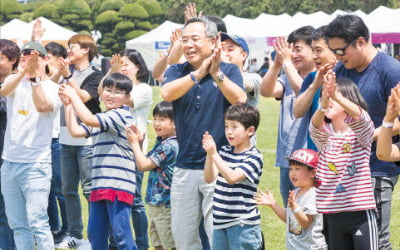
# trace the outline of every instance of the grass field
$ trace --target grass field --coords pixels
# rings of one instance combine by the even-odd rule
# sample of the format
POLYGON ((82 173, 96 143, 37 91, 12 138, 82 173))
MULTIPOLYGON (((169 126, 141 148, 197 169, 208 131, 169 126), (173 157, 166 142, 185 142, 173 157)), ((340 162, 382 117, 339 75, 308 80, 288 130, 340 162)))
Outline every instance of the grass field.
MULTIPOLYGON (((279 189, 279 169, 274 167, 275 159, 275 153, 277 133, 277 128, 279 112, 279 103, 272 98, 261 98, 259 105, 259 109, 261 114, 261 121, 257 133, 257 148, 262 152, 264 159, 264 168, 259 188, 264 189, 268 188, 273 194, 276 200, 282 204, 279 189)), ((262 219, 261 226, 265 237, 266 245, 266 249, 272 250, 285 249, 285 224, 278 219, 269 207, 260 207, 262 219)), ((400 249, 400 220, 396 219, 400 217, 400 194, 395 190, 393 198, 392 208, 391 231, 391 240, 393 249, 400 249)), ((153 106, 161 100, 158 87, 153 87, 153 106)), ((154 145, 155 139, 155 135, 151 123, 148 128, 149 134, 149 146, 154 145)), ((86 231, 87 215, 87 209, 83 208, 84 215, 85 229, 86 231)), ((142 190, 145 192, 147 184, 147 177, 145 177, 142 190)))

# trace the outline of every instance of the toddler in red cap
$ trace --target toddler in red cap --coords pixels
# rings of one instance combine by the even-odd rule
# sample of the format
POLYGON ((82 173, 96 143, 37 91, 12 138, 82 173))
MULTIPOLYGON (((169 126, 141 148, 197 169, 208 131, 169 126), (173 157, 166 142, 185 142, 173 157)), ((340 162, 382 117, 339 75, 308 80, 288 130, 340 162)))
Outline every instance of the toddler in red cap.
POLYGON ((289 178, 296 188, 289 192, 288 204, 288 208, 282 208, 275 200, 271 192, 267 190, 264 192, 259 189, 256 196, 257 204, 270 206, 276 215, 287 224, 286 231, 286 245, 287 249, 327 249, 327 245, 324 237, 322 233, 323 225, 322 215, 317 213, 314 185, 317 183, 316 178, 316 169, 318 162, 318 153, 309 149, 300 149, 293 152, 289 159, 288 157, 290 167, 289 174, 289 178))

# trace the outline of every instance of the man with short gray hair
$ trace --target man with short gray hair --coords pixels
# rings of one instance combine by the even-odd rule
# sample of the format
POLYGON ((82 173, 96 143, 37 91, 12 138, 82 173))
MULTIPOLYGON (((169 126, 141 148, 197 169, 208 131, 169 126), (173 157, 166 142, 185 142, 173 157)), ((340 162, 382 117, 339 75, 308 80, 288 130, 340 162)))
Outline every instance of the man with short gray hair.
POLYGON ((182 40, 184 55, 187 63, 172 65, 165 74, 165 79, 161 91, 162 98, 166 101, 173 103, 174 117, 179 145, 179 149, 171 189, 171 195, 172 229, 177 249, 201 249, 201 245, 198 230, 200 221, 203 215, 205 228, 211 245, 212 233, 212 201, 214 185, 205 183, 203 173, 206 155, 201 143, 203 134, 207 131, 214 137, 218 148, 227 143, 224 133, 224 112, 231 104, 246 102, 246 95, 243 89, 243 81, 239 69, 234 65, 220 62, 221 47, 215 24, 201 18, 192 18, 186 24, 182 32, 182 40))

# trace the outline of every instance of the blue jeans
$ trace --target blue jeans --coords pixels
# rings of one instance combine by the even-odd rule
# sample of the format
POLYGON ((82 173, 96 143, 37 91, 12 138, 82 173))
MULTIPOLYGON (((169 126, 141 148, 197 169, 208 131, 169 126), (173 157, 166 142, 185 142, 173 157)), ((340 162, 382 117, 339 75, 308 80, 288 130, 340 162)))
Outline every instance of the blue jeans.
POLYGON ((139 250, 144 250, 149 248, 148 237, 148 222, 144 204, 141 193, 143 178, 144 172, 136 170, 136 185, 137 183, 134 202, 132 208, 132 220, 133 226, 135 233, 136 239, 136 243, 139 250))
POLYGON ((289 168, 286 168, 280 167, 280 191, 284 206, 285 207, 287 207, 288 197, 289 195, 289 191, 294 189, 295 188, 291 181, 289 177, 289 168))
POLYGON ((65 201, 68 224, 68 231, 70 235, 79 239, 83 238, 82 232, 83 228, 81 206, 78 190, 79 182, 81 183, 84 196, 88 199, 90 195, 91 185, 92 146, 72 146, 61 144, 61 165, 62 189, 65 201))
POLYGON ((61 175, 61 169, 60 156, 61 146, 59 142, 58 138, 53 138, 51 147, 52 159, 52 176, 50 192, 49 199, 48 211, 49 221, 50 227, 53 232, 60 230, 66 232, 68 231, 68 225, 64 197, 62 193, 61 186, 62 182, 61 175), (62 226, 60 226, 60 215, 61 213, 62 226), (59 204, 60 210, 60 214, 59 212, 58 206, 59 204), (57 206, 57 201, 58 201, 58 205, 57 206))
POLYGON ((37 248, 41 250, 54 250, 54 244, 53 239, 48 222, 47 210, 51 179, 51 163, 19 163, 4 161, 1 170, 1 179, 2 191, 5 203, 6 212, 11 229, 14 231, 14 237, 17 249, 35 249, 35 239, 37 244, 37 248))
POLYGON ((258 250, 261 248, 262 240, 260 225, 252 225, 241 224, 223 229, 214 229, 213 234, 213 245, 212 249, 215 250, 258 250))
MULTIPOLYGON (((7 250, 12 250, 16 249, 14 241, 13 233, 11 229, 9 227, 5 210, 5 206, 3 196, 1 193, 1 180, 0 182, 0 249, 7 250)), ((2 160, 0 158, 0 165, 2 164, 2 160)))
POLYGON ((393 177, 372 177, 372 182, 374 190, 374 194, 377 208, 377 212, 378 238, 378 248, 381 250, 393 249, 390 242, 390 228, 391 208, 391 204, 393 191, 398 179, 398 175, 393 177))
MULTIPOLYGON (((136 189, 134 201, 132 208, 132 222, 135 233, 136 240, 136 244, 139 250, 144 250, 149 248, 148 237, 148 222, 144 204, 142 199, 141 190, 144 172, 136 170, 136 189)), ((110 246, 117 247, 113 236, 112 230, 110 230, 110 246)))
POLYGON ((112 229, 113 235, 117 248, 123 250, 128 250, 137 249, 134 239, 133 240, 130 224, 131 206, 126 203, 116 200, 113 202, 106 200, 102 200, 94 202, 90 202, 90 208, 88 230, 88 236, 92 246, 92 249, 101 250, 108 250, 108 237, 110 226, 112 229))

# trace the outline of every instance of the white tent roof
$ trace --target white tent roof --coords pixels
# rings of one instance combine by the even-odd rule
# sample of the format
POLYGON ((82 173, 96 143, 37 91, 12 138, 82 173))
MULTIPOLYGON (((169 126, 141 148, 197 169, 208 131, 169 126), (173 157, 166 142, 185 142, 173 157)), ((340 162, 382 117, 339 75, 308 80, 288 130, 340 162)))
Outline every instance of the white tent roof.
POLYGON ((174 30, 183 26, 184 25, 168 21, 166 21, 154 29, 143 35, 133 39, 126 42, 126 44, 144 43, 158 41, 169 41, 169 38, 174 30))
MULTIPOLYGON (((5 24, 1 27, 0 34, 0 38, 21 41, 28 41, 31 39, 32 29, 33 25, 36 20, 29 23, 26 23, 18 19, 14 19, 9 22, 5 24)), ((42 26, 46 28, 46 30, 42 38, 43 41, 53 41, 68 40, 72 35, 76 34, 76 33, 57 24, 51 21, 44 17, 39 18, 42 22, 42 26)))
POLYGON ((0 27, 0 38, 5 39, 11 39, 22 40, 24 39, 26 35, 23 31, 27 29, 28 23, 22 21, 18 19, 12 19, 12 20, 5 24, 0 27))
MULTIPOLYGON (((68 40, 72 36, 76 34, 76 33, 57 24, 44 17, 40 17, 37 19, 40 19, 42 23, 42 27, 43 27, 47 28, 42 38, 42 40, 68 40)), ((32 20, 29 24, 28 30, 30 30, 31 31, 36 20, 32 20)))

